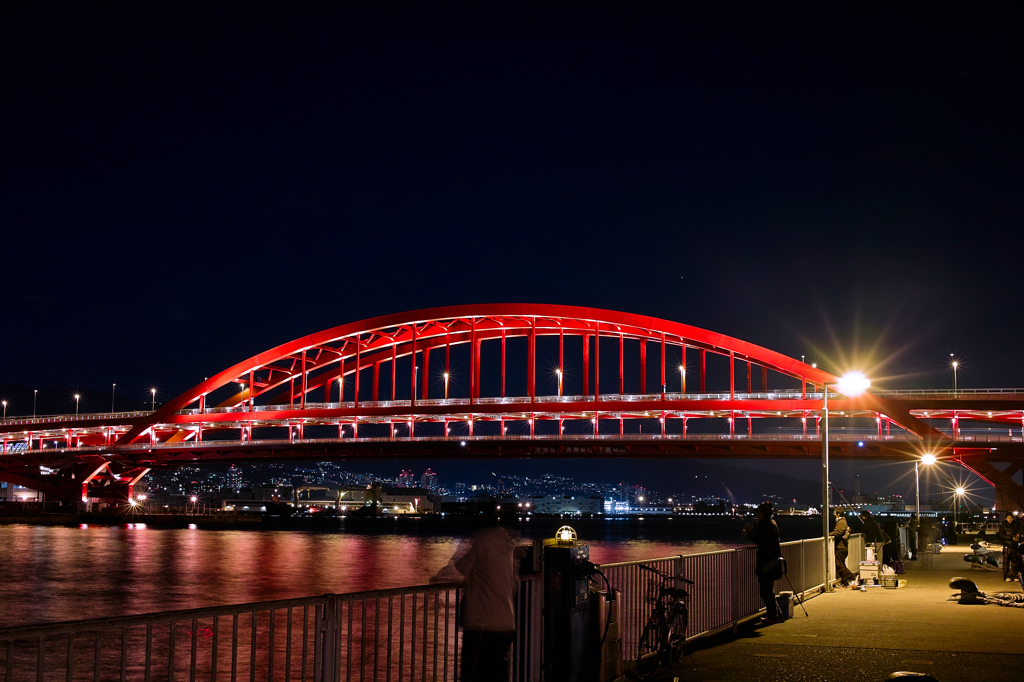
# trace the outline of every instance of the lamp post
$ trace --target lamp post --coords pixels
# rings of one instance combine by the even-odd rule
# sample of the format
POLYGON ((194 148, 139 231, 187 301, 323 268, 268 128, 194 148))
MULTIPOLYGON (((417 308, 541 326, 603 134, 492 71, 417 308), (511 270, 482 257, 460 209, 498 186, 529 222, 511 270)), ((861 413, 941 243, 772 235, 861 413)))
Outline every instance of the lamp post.
POLYGON ((957 485, 953 490, 953 538, 956 538, 956 511, 959 506, 959 499, 963 498, 967 493, 967 489, 962 485, 957 485))
POLYGON ((80 394, 76 394, 75 393, 74 398, 76 402, 76 417, 78 416, 79 412, 79 410, 80 394))
POLYGON ((828 579, 828 572, 830 563, 827 548, 827 542, 829 534, 829 490, 828 391, 830 386, 835 387, 838 392, 848 397, 854 397, 866 391, 870 385, 870 381, 862 372, 849 372, 833 384, 823 383, 823 401, 821 425, 822 475, 822 520, 824 549, 823 554, 823 582, 826 591, 831 591, 831 586, 828 579))
POLYGON ((443 373, 444 387, 444 396, 446 401, 448 400, 449 388, 449 382, 450 374, 447 370, 443 373))
POLYGON ((156 390, 155 388, 151 388, 152 405, 151 410, 155 412, 155 398, 156 390))
POLYGON ((681 388, 680 393, 685 395, 685 366, 680 364, 679 369, 681 380, 681 388))
POLYGON ((8 403, 6 400, 2 400, 3 412, 3 418, 5 422, 6 420, 6 411, 8 403))
POLYGON ((954 375, 954 399, 956 399, 958 391, 957 384, 957 376, 958 362, 954 356, 951 352, 950 357, 954 359, 952 359, 951 363, 954 375))
POLYGON ((34 389, 33 402, 33 420, 36 416, 36 411, 37 399, 38 389, 34 389))
POLYGON ((920 527, 921 521, 920 498, 919 467, 919 463, 929 466, 936 462, 936 458, 934 454, 928 453, 921 456, 920 460, 915 462, 915 480, 916 502, 916 514, 918 525, 918 539, 917 541, 915 559, 920 552, 920 527))
POLYGON ((111 412, 112 414, 115 410, 115 401, 116 383, 112 383, 112 393, 111 412))
POLYGON ((558 367, 555 371, 558 381, 558 396, 562 398, 563 376, 562 369, 558 367))

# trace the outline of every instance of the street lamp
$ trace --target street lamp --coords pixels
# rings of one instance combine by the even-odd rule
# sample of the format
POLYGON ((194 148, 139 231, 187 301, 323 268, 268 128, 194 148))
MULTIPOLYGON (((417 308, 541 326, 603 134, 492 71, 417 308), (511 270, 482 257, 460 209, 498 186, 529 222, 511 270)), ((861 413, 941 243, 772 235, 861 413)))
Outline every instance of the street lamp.
POLYGON ((956 538, 957 532, 959 498, 962 498, 966 493, 966 489, 962 486, 957 486, 954 490, 954 526, 953 530, 954 534, 954 538, 956 538))
POLYGON ((152 411, 156 412, 155 411, 155 398, 156 390, 155 388, 151 388, 152 404, 152 411))
POLYGON ((680 393, 685 395, 685 365, 680 364, 679 369, 681 380, 681 389, 680 393))
POLYGON ((115 410, 115 401, 116 383, 112 383, 112 393, 111 412, 112 414, 115 410))
POLYGON ((449 400, 448 399, 449 389, 449 381, 450 375, 448 371, 443 372, 444 388, 445 401, 449 400))
POLYGON ((36 411, 37 399, 38 389, 34 389, 33 402, 33 420, 36 416, 36 411))
POLYGON ((6 400, 2 400, 3 412, 3 418, 6 422, 6 411, 8 403, 6 400))
POLYGON ((922 455, 919 461, 915 461, 915 478, 916 500, 916 514, 918 525, 918 538, 915 557, 920 553, 920 527, 921 521, 920 498, 919 467, 919 463, 928 466, 934 465, 937 460, 936 455, 929 453, 922 455))
POLYGON ((952 359, 951 363, 954 375, 954 400, 957 396, 957 371, 959 363, 955 358, 953 353, 949 353, 952 359))
MULTIPOLYGON (((823 403, 821 425, 822 475, 822 513, 823 539, 826 549, 829 532, 829 471, 828 428, 828 390, 830 386, 834 387, 838 392, 848 397, 854 397, 861 394, 870 387, 870 380, 861 372, 853 371, 844 375, 836 382, 831 384, 823 383, 823 403)), ((828 551, 823 551, 823 582, 826 591, 832 590, 828 579, 829 562, 828 551)))
POLYGON ((76 402, 76 416, 78 416, 79 412, 79 410, 80 394, 76 394, 75 393, 74 398, 76 402))
POLYGON ((563 379, 563 375, 562 370, 563 369, 559 368, 555 370, 558 380, 558 396, 561 397, 562 395, 563 379))

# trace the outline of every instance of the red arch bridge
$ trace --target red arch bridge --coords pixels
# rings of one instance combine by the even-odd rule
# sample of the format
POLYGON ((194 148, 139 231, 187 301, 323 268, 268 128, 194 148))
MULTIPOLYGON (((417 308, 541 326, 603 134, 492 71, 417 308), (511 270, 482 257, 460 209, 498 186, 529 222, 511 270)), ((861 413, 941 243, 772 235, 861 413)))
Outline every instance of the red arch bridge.
MULTIPOLYGON (((127 498, 136 482, 151 469, 203 462, 353 458, 604 457, 819 457, 823 388, 838 378, 814 366, 747 342, 685 324, 622 312, 557 305, 499 304, 436 308, 354 322, 305 336, 237 363, 150 412, 62 415, 0 421, 0 478, 70 502, 80 497, 127 498)), ((1024 489, 1014 478, 1023 465, 1024 388, 960 391, 870 391, 855 398, 829 392, 830 456, 913 460, 926 453, 958 461, 995 486, 998 508, 1024 507, 1024 489)))

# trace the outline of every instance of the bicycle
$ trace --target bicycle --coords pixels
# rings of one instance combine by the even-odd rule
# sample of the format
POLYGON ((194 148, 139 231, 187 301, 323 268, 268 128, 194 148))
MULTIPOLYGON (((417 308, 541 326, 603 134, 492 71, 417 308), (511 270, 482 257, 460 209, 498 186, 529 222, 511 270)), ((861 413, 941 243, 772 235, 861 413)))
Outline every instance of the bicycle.
POLYGON ((688 612, 687 605, 689 594, 684 588, 674 586, 679 581, 691 585, 693 581, 641 564, 640 568, 655 574, 658 578, 652 579, 651 586, 656 588, 656 596, 646 598, 655 607, 640 636, 634 672, 638 679, 647 679, 663 664, 669 667, 680 661, 685 652, 686 632, 688 621, 688 612))

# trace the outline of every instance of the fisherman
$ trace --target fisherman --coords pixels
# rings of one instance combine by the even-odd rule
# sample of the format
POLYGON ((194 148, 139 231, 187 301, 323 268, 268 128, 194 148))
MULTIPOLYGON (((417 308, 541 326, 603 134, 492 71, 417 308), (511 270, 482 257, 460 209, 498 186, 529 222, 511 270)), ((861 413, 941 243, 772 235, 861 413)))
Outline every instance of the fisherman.
POLYGON ((874 544, 875 548, 875 560, 879 562, 883 562, 883 555, 884 547, 889 541, 889 539, 872 515, 870 511, 866 509, 860 509, 859 515, 864 525, 864 530, 865 542, 874 544))
POLYGON ((760 595, 766 606, 766 616, 761 619, 762 624, 773 624, 782 622, 775 594, 775 581, 782 578, 780 535, 777 524, 772 517, 774 509, 772 501, 765 501, 757 508, 758 522, 747 531, 747 538, 757 545, 755 573, 760 587, 760 595))
POLYGON ((834 538, 834 555, 836 570, 836 575, 842 587, 848 587, 855 576, 847 567, 846 562, 848 555, 848 540, 851 534, 849 526, 842 511, 838 509, 833 510, 836 521, 834 529, 829 535, 834 538))
POLYGON ((998 537, 1003 547, 1002 565, 1005 582, 1017 582, 1021 567, 1020 543, 1021 539, 1021 527, 1012 511, 1007 511, 998 531, 998 537))

